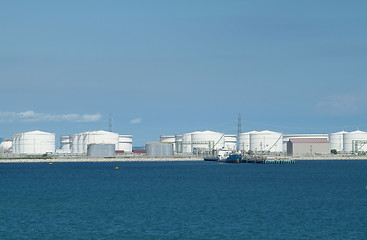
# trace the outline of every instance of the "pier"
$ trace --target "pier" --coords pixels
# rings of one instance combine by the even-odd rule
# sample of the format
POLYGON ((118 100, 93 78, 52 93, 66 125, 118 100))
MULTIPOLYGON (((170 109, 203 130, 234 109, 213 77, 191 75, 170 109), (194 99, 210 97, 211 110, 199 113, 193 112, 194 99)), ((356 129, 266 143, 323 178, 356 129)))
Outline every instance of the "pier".
POLYGON ((265 164, 292 164, 296 163, 296 160, 294 159, 249 159, 241 161, 244 163, 248 163, 265 164))

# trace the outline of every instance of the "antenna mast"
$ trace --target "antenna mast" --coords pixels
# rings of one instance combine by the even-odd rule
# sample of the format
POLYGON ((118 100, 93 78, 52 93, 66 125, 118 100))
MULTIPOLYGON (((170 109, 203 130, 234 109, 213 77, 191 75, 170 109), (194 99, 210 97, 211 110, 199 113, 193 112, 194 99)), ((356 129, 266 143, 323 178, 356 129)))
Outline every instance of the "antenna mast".
POLYGON ((112 132, 112 115, 110 112, 109 117, 109 132, 112 132))
POLYGON ((241 124, 242 125, 241 115, 239 112, 238 121, 238 125, 237 140, 237 151, 241 150, 240 149, 239 142, 240 135, 242 131, 241 126, 242 128, 241 124))

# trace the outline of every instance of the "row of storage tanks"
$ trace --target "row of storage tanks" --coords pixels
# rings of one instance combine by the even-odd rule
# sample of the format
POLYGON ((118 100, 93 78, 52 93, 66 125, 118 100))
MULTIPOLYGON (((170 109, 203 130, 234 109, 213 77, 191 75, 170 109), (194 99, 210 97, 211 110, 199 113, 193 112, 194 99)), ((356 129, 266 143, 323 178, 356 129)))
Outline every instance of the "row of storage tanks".
MULTIPOLYGON (((219 150, 225 149, 231 151, 235 151, 237 148, 237 135, 227 135, 222 133, 210 131, 194 131, 196 132, 187 133, 180 135, 170 136, 160 135, 160 143, 172 143, 174 152, 186 154, 199 153, 210 149, 219 150)), ((269 131, 250 131, 252 132, 241 133, 239 136, 239 140, 238 144, 239 150, 243 150, 281 152, 283 151, 283 134, 281 133, 269 131)))
MULTIPOLYGON (((224 135, 226 134, 210 131, 195 131, 195 132, 173 135, 175 136, 160 135, 160 143, 165 144, 170 144, 172 146, 166 145, 166 148, 172 148, 172 152, 186 154, 198 153, 212 149, 221 149, 236 150, 237 143, 237 139, 236 135, 224 135)), ((148 156, 150 152, 150 145, 157 145, 157 143, 148 143, 146 146, 148 156)))
POLYGON ((88 131, 90 132, 85 132, 71 135, 67 136, 61 136, 61 148, 62 152, 68 152, 76 154, 83 154, 87 153, 88 145, 93 144, 111 144, 115 145, 115 150, 127 152, 132 153, 132 135, 120 135, 116 133, 104 131, 88 131))
MULTIPOLYGON (((104 131, 90 131, 87 132, 60 137, 61 148, 56 151, 62 153, 86 154, 88 150, 88 146, 92 144, 113 144, 116 150, 123 151, 128 153, 132 152, 132 135, 120 135, 116 133, 104 131)), ((13 136, 11 143, 11 151, 15 154, 35 154, 54 153, 56 152, 55 141, 55 134, 41 131, 32 131, 30 132, 20 133, 13 136)))
MULTIPOLYGON (((361 131, 348 132, 344 131, 328 134, 314 134, 307 135, 303 134, 293 135, 283 135, 282 133, 264 130, 266 131, 253 131, 240 134, 238 138, 238 149, 248 151, 261 151, 279 153, 286 151, 286 143, 290 138, 305 137, 311 137, 328 138, 331 149, 335 149, 339 152, 350 153, 354 150, 353 144, 357 141, 360 143, 357 150, 367 152, 367 132, 361 131)), ((209 150, 220 150, 225 149, 231 151, 237 150, 237 135, 227 135, 222 133, 210 131, 196 131, 194 132, 171 136, 161 135, 159 143, 147 143, 146 147, 147 155, 158 155, 155 153, 164 152, 182 154, 199 154, 209 150)), ((61 136, 61 147, 60 152, 66 153, 83 154, 87 153, 88 145, 93 144, 113 144, 116 150, 127 152, 132 152, 132 135, 120 135, 116 133, 104 131, 90 131, 66 136, 61 136)), ((41 131, 33 131, 14 135, 11 143, 7 141, 2 142, 3 148, 11 146, 12 152, 16 154, 36 154, 51 153, 55 152, 55 134, 41 131)))
POLYGON ((343 152, 348 153, 353 151, 353 144, 357 141, 361 142, 358 145, 358 149, 354 149, 357 151, 367 152, 367 132, 358 130, 356 131, 350 132, 342 131, 335 133, 333 133, 329 134, 330 147, 333 149, 337 150, 339 152, 343 152))
MULTIPOLYGON (((325 138, 329 140, 330 144, 330 149, 335 149, 339 152, 347 153, 351 153, 353 149, 353 141, 361 141, 358 151, 367 151, 367 132, 361 131, 348 132, 344 131, 328 134, 301 134, 283 135, 282 133, 265 130, 263 131, 252 131, 239 134, 238 141, 238 149, 242 151, 264 152, 279 153, 287 151, 287 143, 290 138, 325 138), (365 145, 362 141, 366 141, 365 145)), ((227 135, 222 133, 210 131, 194 131, 196 132, 187 133, 180 135, 160 135, 160 143, 154 142, 146 144, 147 155, 156 156, 161 156, 163 151, 167 156, 175 154, 199 154, 211 149, 216 150, 220 150, 225 149, 231 151, 237 150, 237 135, 227 135)))
MULTIPOLYGON (((159 155, 162 150, 166 153, 174 153, 187 155, 194 154, 201 154, 206 153, 211 150, 224 150, 233 151, 237 150, 237 135, 230 135, 222 133, 210 131, 196 131, 190 133, 180 134, 172 136, 162 135, 160 137, 160 143, 153 142, 146 145, 147 155, 159 155)), ((239 150, 243 150, 281 152, 283 151, 283 134, 281 133, 269 131, 253 131, 240 134, 238 144, 239 150)))

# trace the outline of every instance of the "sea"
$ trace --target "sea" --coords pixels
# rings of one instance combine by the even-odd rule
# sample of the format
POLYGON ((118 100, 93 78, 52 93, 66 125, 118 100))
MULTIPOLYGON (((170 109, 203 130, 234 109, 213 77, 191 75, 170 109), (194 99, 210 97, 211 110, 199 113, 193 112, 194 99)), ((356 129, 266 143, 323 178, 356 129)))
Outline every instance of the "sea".
POLYGON ((178 162, 158 162, 52 163, 0 163, 0 239, 232 239, 367 239, 367 161, 356 160, 336 161, 298 161, 294 164, 234 164, 198 161, 178 162))

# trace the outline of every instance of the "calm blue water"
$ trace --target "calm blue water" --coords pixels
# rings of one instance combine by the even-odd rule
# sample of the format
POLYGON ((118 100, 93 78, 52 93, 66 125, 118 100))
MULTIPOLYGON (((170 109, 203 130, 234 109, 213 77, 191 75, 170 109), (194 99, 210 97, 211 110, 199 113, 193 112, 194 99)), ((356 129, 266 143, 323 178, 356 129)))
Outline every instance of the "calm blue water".
POLYGON ((211 162, 183 162, 119 163, 120 170, 114 170, 116 163, 68 163, 0 164, 0 239, 191 239, 367 239, 367 161, 300 161, 295 164, 285 165, 223 164, 211 162))

